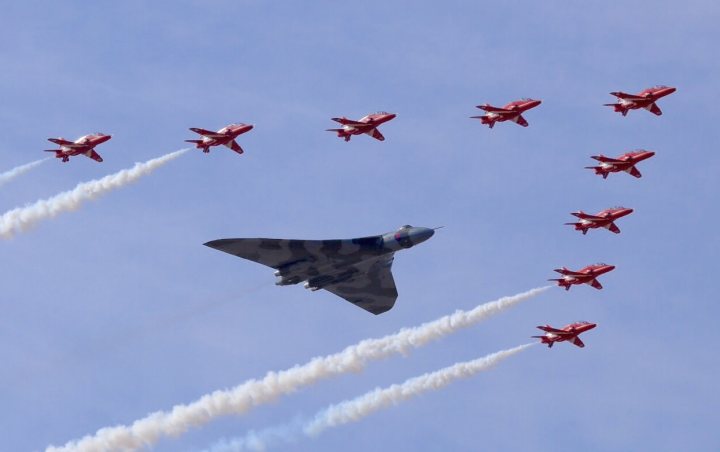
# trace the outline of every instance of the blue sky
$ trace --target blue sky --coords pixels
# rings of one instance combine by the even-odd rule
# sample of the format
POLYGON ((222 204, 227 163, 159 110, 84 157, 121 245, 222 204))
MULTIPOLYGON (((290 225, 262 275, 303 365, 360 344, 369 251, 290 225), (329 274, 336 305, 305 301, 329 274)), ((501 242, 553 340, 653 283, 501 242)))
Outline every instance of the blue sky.
POLYGON ((365 372, 324 382, 241 417, 227 418, 155 446, 157 451, 198 450, 217 440, 313 414, 326 405, 451 364, 524 343, 544 322, 559 326, 582 318, 599 324, 584 337, 587 347, 532 348, 491 371, 292 446, 288 450, 599 450, 717 450, 718 373, 714 268, 720 247, 717 235, 720 161, 717 151, 720 64, 716 57, 720 8, 712 1, 606 2, 365 2, 353 5, 327 1, 37 2, 8 3, 3 12, 0 83, 3 170, 40 158, 50 136, 73 138, 96 130, 114 135, 100 150, 103 164, 79 157, 64 165, 53 160, 1 189, 0 206, 4 211, 183 147, 190 126, 217 129, 231 122, 253 123, 256 129, 241 138, 243 157, 224 149, 187 154, 141 181, 2 243, 1 390, 0 439, 3 450, 38 450, 181 403, 358 342, 543 284, 557 266, 579 267, 601 260, 618 266, 601 280, 606 289, 554 289, 490 321, 400 358, 372 364, 365 372), (273 285, 271 270, 201 246, 210 239, 233 237, 343 238, 386 232, 405 224, 446 227, 425 244, 396 256, 394 273, 400 294, 394 310, 376 318, 329 294, 273 285), (661 101, 662 117, 636 110, 624 118, 604 106, 613 90, 637 91, 655 84, 676 85, 678 92, 661 101), (334 116, 359 117, 380 109, 399 114, 383 128, 385 143, 358 136, 347 144, 325 131, 334 116), (502 104, 527 95, 544 103, 526 115, 530 128, 500 123, 492 131, 469 119, 480 103, 502 104), (642 180, 618 173, 605 180, 584 169, 593 154, 616 155, 636 148, 652 149, 658 154, 641 165, 642 180), (586 237, 563 225, 577 209, 593 212, 618 204, 636 209, 619 223, 622 235, 592 230, 586 237))

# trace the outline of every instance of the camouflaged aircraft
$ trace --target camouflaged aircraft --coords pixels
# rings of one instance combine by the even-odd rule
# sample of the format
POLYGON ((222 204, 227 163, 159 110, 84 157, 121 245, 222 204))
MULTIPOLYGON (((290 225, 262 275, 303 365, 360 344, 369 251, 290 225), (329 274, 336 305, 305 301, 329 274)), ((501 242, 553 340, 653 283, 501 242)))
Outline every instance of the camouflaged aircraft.
POLYGON ((274 268, 278 286, 293 285, 305 281, 304 287, 313 291, 324 289, 376 315, 392 309, 398 295, 391 269, 395 252, 418 245, 433 236, 435 229, 406 225, 393 232, 361 238, 333 240, 309 240, 250 238, 219 239, 204 244, 209 247, 274 268))

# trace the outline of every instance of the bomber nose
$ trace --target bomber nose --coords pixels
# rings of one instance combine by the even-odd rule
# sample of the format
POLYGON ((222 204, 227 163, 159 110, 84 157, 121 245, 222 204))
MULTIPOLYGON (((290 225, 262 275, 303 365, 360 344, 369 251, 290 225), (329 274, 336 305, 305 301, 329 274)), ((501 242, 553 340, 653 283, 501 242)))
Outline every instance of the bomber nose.
POLYGON ((414 244, 418 244, 423 242, 427 240, 433 236, 435 232, 435 230, 429 228, 421 227, 417 227, 412 233, 412 240, 414 244))

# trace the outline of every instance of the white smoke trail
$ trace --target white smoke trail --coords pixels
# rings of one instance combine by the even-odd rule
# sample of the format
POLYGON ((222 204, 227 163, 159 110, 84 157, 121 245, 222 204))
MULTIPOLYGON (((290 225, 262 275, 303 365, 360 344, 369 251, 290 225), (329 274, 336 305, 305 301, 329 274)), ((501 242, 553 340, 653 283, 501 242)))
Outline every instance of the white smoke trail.
POLYGON ((249 380, 229 390, 218 390, 186 405, 177 405, 170 411, 154 412, 130 425, 101 428, 94 435, 70 442, 61 447, 48 446, 47 451, 82 451, 93 452, 99 450, 134 450, 154 444, 163 436, 176 436, 193 427, 201 426, 221 416, 242 414, 257 406, 270 402, 282 395, 291 393, 300 388, 330 377, 362 370, 368 362, 407 352, 477 323, 535 296, 552 287, 545 286, 483 304, 469 311, 459 311, 416 327, 403 329, 394 334, 376 339, 366 339, 335 354, 314 358, 307 363, 279 372, 268 372, 264 378, 249 380))
POLYGON ((86 201, 92 200, 108 192, 133 182, 185 153, 189 149, 184 149, 141 163, 136 163, 134 167, 104 177, 100 179, 78 184, 74 189, 64 192, 47 199, 37 201, 33 204, 11 210, 6 212, 0 216, 0 238, 11 238, 16 232, 24 232, 40 221, 53 217, 61 213, 77 209, 86 201))
POLYGON ((44 158, 19 166, 0 174, 0 187, 7 183, 19 176, 31 170, 50 159, 51 158, 44 158))
POLYGON ((385 388, 377 388, 359 397, 332 405, 316 414, 313 419, 302 424, 297 422, 256 432, 250 432, 244 437, 228 440, 222 440, 211 448, 210 452, 232 452, 250 449, 255 450, 264 450, 275 443, 292 441, 301 433, 309 437, 317 436, 327 429, 363 419, 377 411, 410 399, 426 392, 440 389, 459 379, 473 376, 480 372, 488 370, 503 360, 526 349, 536 343, 532 343, 501 351, 470 361, 457 363, 451 366, 407 380, 400 384, 395 384, 385 388))

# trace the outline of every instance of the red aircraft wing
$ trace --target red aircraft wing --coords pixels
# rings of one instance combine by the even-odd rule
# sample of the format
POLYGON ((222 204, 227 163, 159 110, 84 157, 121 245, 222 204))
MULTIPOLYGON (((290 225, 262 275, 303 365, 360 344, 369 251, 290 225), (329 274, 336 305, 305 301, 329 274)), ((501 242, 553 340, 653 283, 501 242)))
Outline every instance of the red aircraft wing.
POLYGON ((48 141, 52 142, 61 146, 63 146, 71 148, 76 148, 86 146, 83 144, 77 144, 71 141, 66 140, 61 138, 56 139, 54 138, 49 138, 48 141))
POLYGON ((602 286, 597 279, 593 279, 589 284, 594 288, 599 290, 602 289, 602 286))
POLYGON ((479 105, 475 107, 478 108, 487 112, 491 112, 500 114, 505 113, 509 113, 513 111, 505 109, 499 107, 495 107, 488 104, 482 104, 484 105, 479 105))
POLYGON ((611 92, 610 94, 616 97, 621 99, 632 100, 641 100, 645 99, 645 98, 635 95, 622 92, 611 92))
POLYGON ((616 234, 620 234, 620 230, 615 223, 611 223, 608 225, 608 229, 612 232, 616 234))
POLYGON ((225 144, 225 146, 239 154, 241 154, 244 152, 240 145, 234 140, 230 142, 225 144))
POLYGON ((101 156, 93 149, 94 150, 91 150, 89 154, 84 154, 86 155, 90 158, 98 162, 103 162, 103 160, 101 156))
POLYGON ((355 126, 368 125, 365 123, 353 120, 351 120, 343 117, 341 118, 330 118, 334 121, 344 125, 351 125, 355 126))
POLYGON ((583 273, 577 272, 564 268, 560 269, 557 269, 553 270, 563 275, 572 276, 585 276, 585 274, 583 273))
POLYGON ((514 122, 521 126, 526 127, 529 125, 525 118, 521 115, 519 115, 513 119, 514 122))
POLYGON ((601 155, 599 156, 592 156, 590 157, 598 161, 608 163, 621 163, 624 161, 616 159, 601 155))
POLYGON ((552 333, 558 335, 563 335, 572 334, 563 330, 552 327, 548 325, 544 326, 537 326, 537 328, 549 333, 552 333))
POLYGON ((583 348, 585 345, 580 339, 580 338, 576 336, 568 341, 572 342, 571 343, 579 347, 583 348))
POLYGON ((220 138, 225 136, 214 131, 210 131, 205 129, 199 128, 191 128, 188 130, 190 130, 203 136, 205 136, 211 138, 220 138))
POLYGON ((661 110, 657 105, 657 104, 653 102, 649 105, 645 107, 643 107, 652 113, 658 116, 662 115, 662 111, 661 110))
POLYGON ((637 178, 639 178, 643 176, 635 166, 633 166, 628 169, 627 170, 628 173, 633 176, 637 178))
POLYGON ((581 211, 579 212, 572 212, 571 215, 575 216, 581 219, 591 220, 591 221, 595 220, 595 221, 599 220, 603 220, 606 218, 602 217, 588 214, 581 211))
POLYGON ((384 141, 385 139, 383 135, 381 134, 377 128, 373 128, 365 133, 380 141, 384 141))

